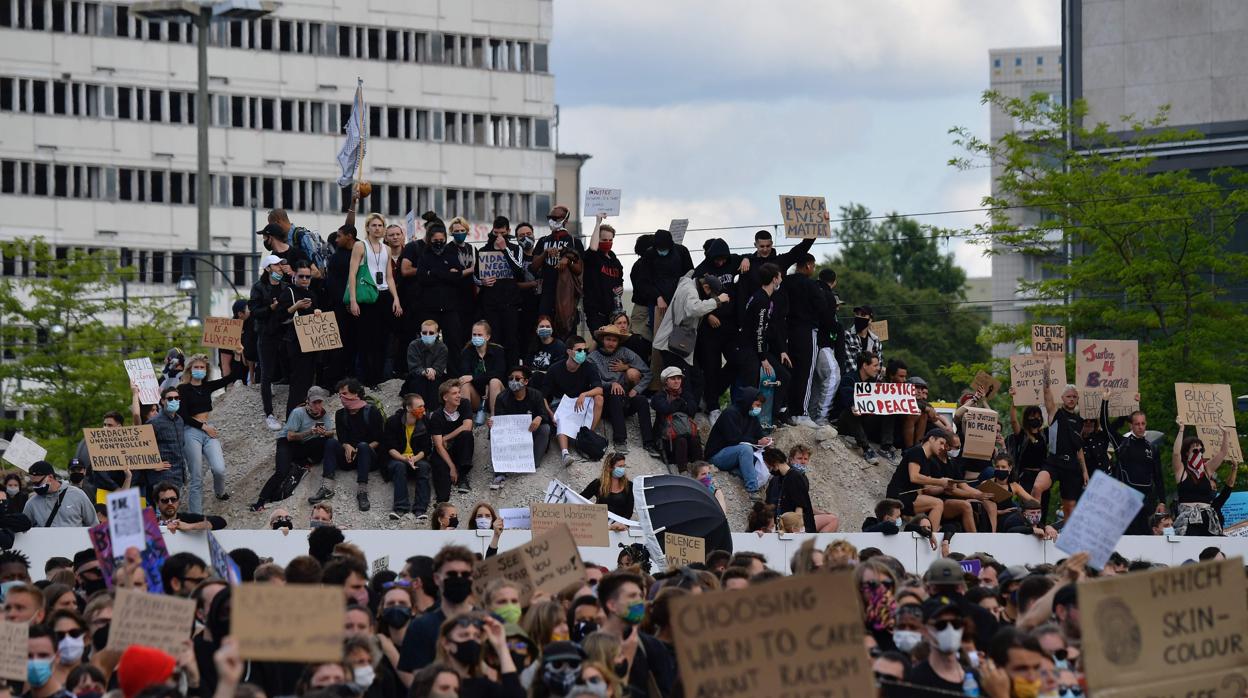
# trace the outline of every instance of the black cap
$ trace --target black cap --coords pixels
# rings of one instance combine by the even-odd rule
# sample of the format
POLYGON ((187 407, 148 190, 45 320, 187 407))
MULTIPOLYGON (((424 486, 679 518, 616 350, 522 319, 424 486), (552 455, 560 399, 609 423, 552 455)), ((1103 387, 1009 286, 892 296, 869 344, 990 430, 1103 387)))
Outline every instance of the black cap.
POLYGON ((701 282, 706 284, 711 290, 712 294, 717 295, 723 292, 723 284, 718 277, 711 274, 706 274, 701 277, 701 282))
POLYGON ((267 235, 284 238, 285 234, 281 227, 274 223, 270 223, 255 234, 260 235, 267 235))
POLYGON ((47 460, 40 460, 31 465, 28 472, 31 476, 45 476, 54 474, 54 468, 47 460))
POLYGON ((1067 607, 1078 607, 1077 589, 1076 584, 1070 583, 1059 588, 1055 594, 1053 601, 1054 607, 1060 606, 1067 607))
POLYGON ((509 369, 507 373, 508 377, 512 373, 518 371, 522 372, 525 378, 531 378, 532 372, 531 368, 523 364, 517 364, 509 369))
POLYGON ((869 316, 873 318, 874 314, 872 307, 868 305, 861 305, 853 308, 853 312, 857 314, 861 313, 869 316))
POLYGON ((654 247, 657 249, 671 249, 674 247, 674 243, 672 235, 669 231, 661 229, 655 232, 654 237, 654 247))
POLYGON ((567 661, 571 660, 581 662, 585 661, 587 656, 583 649, 575 643, 567 641, 557 641, 547 644, 542 651, 542 661, 544 664, 562 660, 567 661))
POLYGON ((68 465, 68 470, 86 470, 87 464, 83 461, 76 458, 70 461, 68 465))
POLYGON ((951 610, 956 612, 962 615, 962 607, 955 598, 945 595, 938 595, 931 597, 922 604, 923 616, 925 621, 929 620, 941 614, 951 610))

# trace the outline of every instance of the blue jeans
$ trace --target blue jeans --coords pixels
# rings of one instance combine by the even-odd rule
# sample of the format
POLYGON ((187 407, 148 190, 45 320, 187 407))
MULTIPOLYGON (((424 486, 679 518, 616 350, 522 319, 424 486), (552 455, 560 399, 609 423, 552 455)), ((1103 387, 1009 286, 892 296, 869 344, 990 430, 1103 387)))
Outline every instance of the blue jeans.
POLYGON ((213 489, 217 496, 225 495, 225 464, 222 447, 218 439, 210 437, 201 429, 188 425, 184 429, 184 454, 189 474, 187 495, 188 499, 187 510, 192 513, 202 513, 203 474, 202 469, 205 456, 213 477, 213 489))
POLYGON ((427 460, 422 460, 417 462, 415 469, 410 468, 407 462, 391 459, 387 463, 388 475, 391 479, 394 497, 392 510, 399 513, 410 512, 418 515, 427 513, 431 495, 431 463, 427 460), (409 479, 415 479, 415 506, 409 506, 407 486, 409 479))
POLYGON ((743 478, 747 490, 752 493, 758 490, 760 486, 757 481, 754 465, 754 450, 749 444, 738 444, 720 449, 709 461, 720 470, 727 472, 735 472, 743 478))
POLYGON ((341 443, 336 439, 331 438, 326 441, 323 463, 323 475, 325 479, 333 480, 338 470, 355 470, 357 483, 362 484, 367 482, 369 473, 372 469, 375 455, 368 443, 362 442, 354 444, 357 452, 353 461, 348 463, 341 443))

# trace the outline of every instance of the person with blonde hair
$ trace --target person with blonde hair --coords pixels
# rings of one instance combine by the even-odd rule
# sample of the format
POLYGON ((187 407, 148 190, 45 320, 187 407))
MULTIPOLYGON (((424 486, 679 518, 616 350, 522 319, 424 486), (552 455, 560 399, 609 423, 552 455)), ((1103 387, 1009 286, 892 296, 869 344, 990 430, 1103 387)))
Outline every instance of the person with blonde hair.
POLYGON ((205 458, 212 473, 214 493, 218 500, 224 501, 229 499, 225 484, 226 466, 218 430, 209 423, 212 407, 212 393, 227 386, 243 377, 243 373, 239 372, 211 381, 207 380, 210 364, 206 354, 195 354, 188 358, 178 389, 181 398, 178 413, 184 422, 184 454, 188 472, 187 509, 190 513, 202 514, 203 466, 205 458))
MULTIPOLYGON (((457 262, 460 268, 468 272, 459 282, 456 295, 456 303, 453 309, 459 316, 458 327, 463 328, 471 328, 474 321, 479 318, 475 287, 475 276, 479 268, 478 250, 467 242, 471 227, 467 219, 458 215, 447 222, 447 229, 450 239, 447 244, 446 254, 450 254, 452 262, 457 262)), ((467 340, 466 337, 449 337, 457 342, 448 346, 462 346, 467 340)), ((467 369, 461 365, 460 370, 467 369)))
POLYGON ((389 300, 389 311, 393 318, 401 317, 403 313, 393 275, 393 269, 388 248, 384 242, 385 220, 379 213, 370 213, 366 220, 365 239, 356 241, 352 249, 347 283, 348 310, 353 317, 359 319, 355 327, 358 332, 361 378, 366 385, 377 386, 381 381, 390 324, 383 298, 389 300))
MULTIPOLYGON (((590 482, 581 493, 582 497, 592 500, 599 504, 607 504, 610 513, 625 519, 632 519, 634 511, 633 486, 627 474, 625 456, 618 452, 611 452, 604 457, 600 477, 590 482)), ((614 522, 610 525, 613 530, 627 530, 626 526, 614 522)))

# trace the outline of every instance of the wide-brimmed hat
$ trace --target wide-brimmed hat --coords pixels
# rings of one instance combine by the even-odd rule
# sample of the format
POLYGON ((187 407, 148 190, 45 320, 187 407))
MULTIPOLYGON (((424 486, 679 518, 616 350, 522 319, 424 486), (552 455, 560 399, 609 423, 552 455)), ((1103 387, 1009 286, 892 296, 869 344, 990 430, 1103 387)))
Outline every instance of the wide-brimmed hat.
POLYGON ((626 339, 630 336, 630 333, 626 331, 622 331, 613 325, 605 325, 594 331, 594 336, 595 340, 600 342, 604 336, 614 336, 622 341, 626 339))

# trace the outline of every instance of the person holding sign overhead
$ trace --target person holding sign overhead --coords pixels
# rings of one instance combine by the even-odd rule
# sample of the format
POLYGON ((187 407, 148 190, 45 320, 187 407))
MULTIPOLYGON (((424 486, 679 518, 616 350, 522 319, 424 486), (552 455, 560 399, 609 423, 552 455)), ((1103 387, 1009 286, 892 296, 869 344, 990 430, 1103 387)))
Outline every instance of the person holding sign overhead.
POLYGON ((623 266, 612 249, 616 233, 613 226, 603 223, 607 213, 599 212, 596 218, 595 227, 584 255, 584 294, 583 301, 587 327, 600 327, 607 324, 614 313, 623 311, 623 266))
MULTIPOLYGON (((1089 479, 1089 475, 1084 454, 1083 419, 1079 412, 1079 392, 1075 385, 1067 385, 1061 394, 1062 406, 1058 409, 1049 390, 1042 390, 1046 412, 1051 417, 1048 426, 1048 456, 1044 470, 1037 477, 1032 490, 1033 497, 1039 498, 1050 491, 1057 480, 1065 518, 1069 518, 1089 479)), ((1049 356, 1048 362, 1061 361, 1061 357, 1049 356)), ((1048 375, 1054 375, 1054 370, 1046 368, 1048 375)))
POLYGON ((1215 493, 1214 481, 1217 475, 1217 470, 1227 457, 1229 440, 1237 437, 1229 427, 1221 427, 1222 439, 1219 449, 1213 458, 1204 458, 1205 446, 1203 440, 1196 436, 1185 438, 1186 426, 1181 419, 1176 419, 1179 429, 1174 441, 1172 465, 1176 486, 1177 507, 1174 526, 1176 535, 1213 536, 1223 536, 1221 520, 1216 514, 1212 505, 1215 493))

